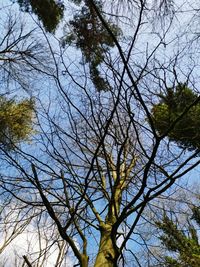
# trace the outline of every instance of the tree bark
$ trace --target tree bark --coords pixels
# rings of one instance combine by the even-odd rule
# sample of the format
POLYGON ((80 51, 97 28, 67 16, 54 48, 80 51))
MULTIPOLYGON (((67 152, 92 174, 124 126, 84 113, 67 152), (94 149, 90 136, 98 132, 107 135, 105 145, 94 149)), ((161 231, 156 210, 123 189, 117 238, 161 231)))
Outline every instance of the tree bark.
POLYGON ((88 263, 89 259, 87 255, 82 254, 81 257, 81 262, 80 266, 83 267, 88 267, 88 263))
POLYGON ((94 267, 116 267, 115 263, 114 259, 115 260, 118 254, 115 247, 114 248, 113 242, 111 236, 111 226, 108 224, 103 224, 105 225, 101 226, 101 234, 99 250, 97 255, 94 267))

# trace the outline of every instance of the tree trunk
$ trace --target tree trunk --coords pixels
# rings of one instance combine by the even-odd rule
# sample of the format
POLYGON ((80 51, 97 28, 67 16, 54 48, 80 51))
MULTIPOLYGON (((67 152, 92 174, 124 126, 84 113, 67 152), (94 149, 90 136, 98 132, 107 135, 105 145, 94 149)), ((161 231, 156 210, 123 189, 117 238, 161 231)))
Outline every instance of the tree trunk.
POLYGON ((96 259, 94 267, 116 267, 115 263, 114 262, 114 258, 115 260, 117 256, 117 252, 113 245, 113 243, 111 237, 111 226, 107 224, 105 224, 102 226, 101 235, 100 244, 98 253, 96 259))
POLYGON ((83 267, 88 267, 88 261, 89 259, 87 255, 82 254, 81 257, 81 262, 80 266, 83 267))

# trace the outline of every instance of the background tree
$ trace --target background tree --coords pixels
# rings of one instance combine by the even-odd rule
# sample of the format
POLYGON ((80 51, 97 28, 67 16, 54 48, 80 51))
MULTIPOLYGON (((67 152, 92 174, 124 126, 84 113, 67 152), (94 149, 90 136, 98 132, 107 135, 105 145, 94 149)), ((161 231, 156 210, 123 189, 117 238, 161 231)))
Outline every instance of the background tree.
POLYGON ((39 20, 41 20, 45 28, 48 32, 54 32, 59 23, 63 17, 64 6, 61 1, 47 0, 36 0, 38 1, 30 0, 11 0, 14 2, 18 2, 22 11, 29 12, 36 14, 39 20))
POLYGON ((0 251, 1 257, 0 262, 0 266, 14 266, 19 267, 24 266, 28 263, 32 266, 36 267, 43 266, 67 266, 65 254, 68 252, 67 262, 71 261, 69 248, 65 242, 61 240, 54 226, 50 225, 48 218, 37 217, 34 211, 27 217, 25 210, 27 205, 24 203, 19 203, 11 197, 7 198, 4 203, 1 196, 1 221, 0 230, 1 234, 0 243, 0 251))
POLYGON ((171 266, 187 266, 194 267, 199 266, 200 262, 200 247, 199 242, 198 231, 196 230, 199 224, 199 208, 194 206, 193 210, 193 214, 192 218, 188 218, 188 229, 181 229, 178 223, 178 219, 175 223, 166 215, 163 217, 163 221, 157 222, 157 226, 163 231, 163 235, 160 238, 163 244, 166 248, 168 250, 176 253, 176 256, 165 256, 165 262, 163 266, 173 267, 171 266), (194 226, 191 219, 196 220, 197 226, 194 226))
MULTIPOLYGON (((14 151, 18 146, 31 140, 31 135, 36 132, 33 131, 34 111, 35 107, 33 98, 31 97, 32 93, 33 80, 37 80, 35 74, 37 73, 37 78, 39 78, 39 74, 37 70, 44 70, 45 58, 45 52, 42 43, 37 42, 33 34, 34 30, 30 28, 26 30, 24 27, 25 23, 19 15, 15 14, 13 10, 2 6, 1 11, 3 14, 0 21, 1 36, 0 41, 0 82, 1 86, 0 99, 0 142, 1 150, 8 151, 14 155, 14 151)), ((9 266, 15 262, 15 266, 23 266, 22 259, 20 259, 20 265, 16 254, 16 261, 11 253, 12 247, 12 243, 17 237, 19 241, 24 231, 31 221, 30 217, 27 218, 23 213, 24 206, 12 198, 12 194, 5 194, 1 190, 0 207, 1 220, 0 233, 1 231, 0 248, 1 257, 0 266, 9 266), (8 246, 10 250, 10 258, 6 252, 8 246)), ((2 166, 5 159, 1 153, 1 162, 2 166)), ((39 254, 38 266, 41 261, 42 256, 39 254)), ((44 257, 43 262, 48 258, 48 252, 44 257)), ((45 67, 46 74, 50 67, 45 67)), ((26 243, 27 247, 30 247, 30 244, 26 243)))
POLYGON ((34 110, 34 105, 33 101, 29 100, 24 100, 18 103, 17 102, 13 100, 9 100, 1 96, 0 101, 0 145, 5 149, 14 149, 17 144, 21 141, 29 140, 28 139, 32 132, 33 134, 32 126, 34 110))
POLYGON ((149 204, 143 215, 143 221, 142 219, 136 231, 138 238, 137 237, 138 245, 138 252, 134 255, 141 266, 150 266, 154 267, 169 266, 198 266, 198 253, 199 226, 193 215, 193 210, 196 211, 197 216, 196 217, 198 221, 199 186, 197 182, 193 182, 190 176, 186 182, 180 181, 164 194, 149 204))
MULTIPOLYGON (((83 7, 74 16, 65 27, 65 31, 67 32, 62 41, 63 46, 68 45, 75 45, 75 47, 81 49, 84 56, 85 63, 89 63, 90 73, 91 79, 98 90, 108 90, 110 89, 108 81, 107 81, 100 75, 100 71, 98 70, 98 66, 104 62, 106 53, 113 47, 116 45, 112 37, 104 26, 102 22, 95 11, 94 5, 89 1, 86 0, 83 7)), ((106 17, 104 17, 105 20, 109 25, 110 30, 112 31, 116 38, 120 36, 121 31, 119 27, 115 24, 106 20, 106 17)), ((103 3, 100 1, 95 1, 94 3, 101 13, 103 10, 103 3)), ((80 0, 79 6, 82 2, 80 0)))
MULTIPOLYGON (((40 33, 33 27, 35 26, 30 24, 29 28, 25 26, 26 24, 26 19, 21 16, 14 9, 10 8, 2 7, 1 12, 4 12, 5 14, 0 21, 0 28, 2 34, 0 40, 0 71, 1 91, 1 95, 8 93, 17 92, 22 89, 30 93, 34 82, 39 76, 39 71, 36 76, 36 69, 47 73, 50 68, 50 61, 46 58, 47 52, 43 43, 38 41, 36 36, 40 33)), ((19 93, 19 95, 24 95, 19 93)))
POLYGON ((161 135, 168 135, 171 140, 177 142, 182 148, 186 148, 190 150, 199 150, 199 143, 200 139, 198 134, 199 130, 200 106, 199 102, 200 100, 197 94, 187 87, 186 84, 180 84, 173 88, 167 88, 167 94, 160 96, 161 100, 159 104, 154 105, 152 112, 154 118, 155 126, 161 135), (172 130, 169 128, 173 128, 172 130))
POLYGON ((49 67, 45 67, 45 63, 50 63, 45 58, 45 52, 42 43, 39 43, 34 36, 34 30, 30 25, 30 29, 25 29, 25 20, 23 21, 19 14, 15 14, 12 9, 2 6, 1 12, 5 12, 0 21, 1 36, 0 41, 0 82, 1 86, 0 99, 0 144, 2 148, 9 150, 13 150, 19 143, 28 139, 33 132, 32 127, 34 111, 34 102, 30 95, 32 95, 32 90, 31 85, 33 85, 33 80, 36 80, 36 71, 39 79, 39 74, 37 70, 48 72, 49 67))

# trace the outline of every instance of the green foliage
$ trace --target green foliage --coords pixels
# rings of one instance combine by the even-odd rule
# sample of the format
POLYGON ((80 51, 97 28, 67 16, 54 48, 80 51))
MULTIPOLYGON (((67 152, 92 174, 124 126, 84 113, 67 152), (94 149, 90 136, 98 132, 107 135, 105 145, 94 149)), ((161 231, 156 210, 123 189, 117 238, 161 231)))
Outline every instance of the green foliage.
MULTIPOLYGON (((100 64, 104 62, 106 52, 108 52, 114 45, 113 39, 106 29, 97 15, 91 2, 87 0, 70 0, 75 4, 82 7, 74 16, 73 20, 69 21, 66 27, 69 33, 64 37, 63 41, 63 45, 67 44, 72 45, 81 50, 84 56, 85 60, 89 65, 90 71, 90 75, 91 79, 97 90, 106 90, 110 89, 108 81, 101 76, 98 67, 100 64)), ((64 5, 60 1, 50 0, 11 0, 15 2, 17 1, 23 11, 27 12, 31 12, 37 15, 42 22, 47 32, 54 32, 57 26, 63 17, 64 13, 64 5)), ((115 24, 110 21, 108 21, 104 15, 104 19, 108 25, 110 29, 116 37, 120 35, 121 31, 119 27, 115 24)), ((94 0, 95 3, 99 11, 103 14, 103 8, 102 1, 94 0)))
MULTIPOLYGON (((194 227, 190 221, 188 221, 188 227, 187 231, 183 231, 178 229, 178 224, 171 221, 165 214, 162 221, 163 222, 157 222, 157 226, 162 230, 163 234, 160 238, 165 247, 170 251, 176 253, 177 257, 169 256, 165 256, 165 262, 164 267, 200 267, 200 244, 199 244, 197 231, 194 227)), ((193 218, 198 223, 197 217, 200 216, 200 211, 198 207, 194 213, 193 218)))
POLYGON ((15 100, 8 100, 4 97, 0 97, 0 146, 1 146, 8 150, 12 150, 20 141, 27 140, 32 131, 32 124, 33 112, 34 104, 32 100, 24 100, 20 102, 16 102, 15 100))
POLYGON ((64 5, 61 3, 57 2, 53 0, 14 0, 18 2, 22 10, 26 12, 31 12, 37 15, 39 19, 40 20, 41 20, 47 32, 54 32, 57 26, 63 17, 64 13, 64 5))
MULTIPOLYGON (((110 48, 114 47, 114 42, 111 36, 107 31, 100 20, 90 2, 91 1, 85 1, 85 3, 81 10, 77 13, 67 26, 70 30, 63 43, 65 44, 74 45, 76 48, 81 49, 87 64, 89 62, 91 78, 93 82, 98 90, 107 90, 108 86, 107 82, 101 77, 99 72, 98 67, 104 60, 106 52, 110 51, 110 48)), ((119 27, 111 22, 108 22, 105 17, 104 19, 115 36, 119 36, 121 33, 119 27)), ((102 14, 102 5, 100 1, 95 1, 96 5, 102 14)))
POLYGON ((190 150, 196 150, 200 149, 200 101, 193 104, 199 96, 195 93, 184 84, 179 84, 175 89, 169 88, 166 95, 162 95, 160 103, 155 105, 152 110, 152 116, 156 130, 162 135, 166 133, 167 130, 170 130, 167 135, 171 141, 175 141, 181 148, 186 148, 190 150), (187 110, 189 108, 187 112, 182 116, 183 112, 187 110), (175 120, 176 122, 174 126, 175 120))

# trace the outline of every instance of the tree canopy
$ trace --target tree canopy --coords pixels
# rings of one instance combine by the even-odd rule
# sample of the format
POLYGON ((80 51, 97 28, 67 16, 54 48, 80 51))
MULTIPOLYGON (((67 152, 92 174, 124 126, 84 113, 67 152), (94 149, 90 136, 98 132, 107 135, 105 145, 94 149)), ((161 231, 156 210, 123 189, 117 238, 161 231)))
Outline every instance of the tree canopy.
POLYGON ((61 2, 53 0, 11 0, 15 2, 17 1, 22 11, 29 12, 36 14, 39 20, 41 20, 45 28, 48 32, 54 32, 63 17, 64 7, 64 6, 61 2))

